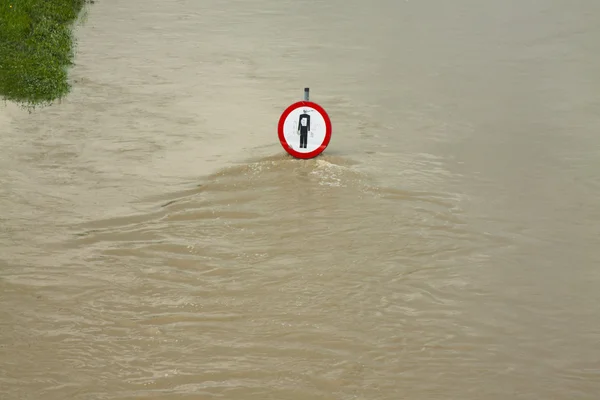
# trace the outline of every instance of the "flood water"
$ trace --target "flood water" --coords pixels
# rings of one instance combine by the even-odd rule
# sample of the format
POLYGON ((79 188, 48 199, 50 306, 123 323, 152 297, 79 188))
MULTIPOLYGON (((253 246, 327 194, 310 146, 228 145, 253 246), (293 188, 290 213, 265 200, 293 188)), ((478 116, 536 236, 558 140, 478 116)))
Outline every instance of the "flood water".
POLYGON ((600 2, 594 0, 422 1, 179 0, 99 0, 75 31, 78 42, 72 94, 61 102, 30 114, 12 105, 0 105, 0 399, 361 399, 560 400, 600 398, 600 2), (324 154, 308 161, 288 157, 277 140, 277 121, 286 106, 301 99, 304 87, 311 87, 311 99, 326 109, 333 123, 333 138, 324 154))

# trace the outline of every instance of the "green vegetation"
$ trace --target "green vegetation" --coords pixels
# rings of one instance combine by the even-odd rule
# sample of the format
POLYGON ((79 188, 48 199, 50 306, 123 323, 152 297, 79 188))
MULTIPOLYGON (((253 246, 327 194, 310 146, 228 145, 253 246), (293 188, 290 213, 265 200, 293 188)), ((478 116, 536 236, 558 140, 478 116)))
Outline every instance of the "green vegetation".
POLYGON ((0 96, 7 100, 31 107, 52 102, 65 96, 70 90, 67 73, 67 68, 73 64, 74 46, 71 29, 85 3, 94 2, 89 0, 0 0, 0 96))

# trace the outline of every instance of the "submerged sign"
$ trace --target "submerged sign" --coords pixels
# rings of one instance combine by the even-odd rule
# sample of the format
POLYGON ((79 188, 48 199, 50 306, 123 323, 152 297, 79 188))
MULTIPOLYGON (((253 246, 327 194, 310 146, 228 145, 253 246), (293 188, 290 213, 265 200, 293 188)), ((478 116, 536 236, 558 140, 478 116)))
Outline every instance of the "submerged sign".
POLYGON ((306 159, 312 158, 322 153, 330 142, 332 129, 329 117, 323 108, 319 105, 313 102, 307 101, 300 101, 291 105, 284 111, 279 120, 278 129, 278 135, 282 146, 287 153, 297 158, 306 159))

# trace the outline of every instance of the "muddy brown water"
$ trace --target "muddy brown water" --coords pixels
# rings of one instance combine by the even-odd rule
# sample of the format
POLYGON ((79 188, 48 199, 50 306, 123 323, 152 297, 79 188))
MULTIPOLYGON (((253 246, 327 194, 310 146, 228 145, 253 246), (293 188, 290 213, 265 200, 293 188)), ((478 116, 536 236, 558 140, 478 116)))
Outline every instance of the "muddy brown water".
POLYGON ((77 27, 78 48, 71 95, 61 103, 29 114, 9 104, 0 107, 0 399, 462 399, 600 399, 600 51, 600 3, 596 1, 391 1, 206 1, 103 0, 91 6, 87 20, 77 27), (285 106, 302 98, 303 87, 311 87, 311 99, 326 108, 333 122, 333 139, 323 156, 302 162, 286 155, 277 140, 276 123, 285 106))

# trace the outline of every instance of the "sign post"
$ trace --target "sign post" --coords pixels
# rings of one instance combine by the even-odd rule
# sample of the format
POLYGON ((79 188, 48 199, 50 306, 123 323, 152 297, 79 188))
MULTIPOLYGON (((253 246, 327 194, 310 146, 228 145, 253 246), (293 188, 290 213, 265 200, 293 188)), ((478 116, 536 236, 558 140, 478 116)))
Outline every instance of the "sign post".
POLYGON ((278 134, 281 145, 287 153, 297 158, 304 159, 314 158, 323 152, 330 142, 332 130, 331 122, 327 113, 321 106, 313 102, 309 101, 309 88, 304 88, 304 100, 292 104, 286 108, 279 119, 278 128, 278 134))

